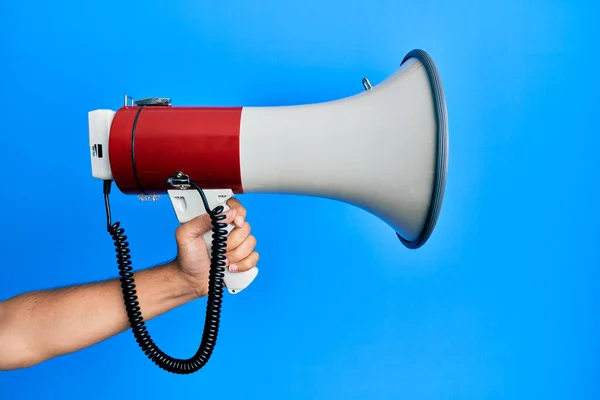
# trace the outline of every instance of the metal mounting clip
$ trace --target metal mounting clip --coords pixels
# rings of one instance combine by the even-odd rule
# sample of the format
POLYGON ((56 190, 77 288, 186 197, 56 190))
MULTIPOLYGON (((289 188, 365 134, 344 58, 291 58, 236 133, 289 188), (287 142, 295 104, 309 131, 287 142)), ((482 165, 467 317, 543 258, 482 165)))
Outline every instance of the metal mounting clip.
POLYGON ((190 183, 189 176, 185 174, 182 172, 178 172, 166 180, 167 183, 172 186, 179 189, 186 189, 191 187, 190 183))
POLYGON ((146 106, 166 106, 170 104, 171 100, 170 98, 165 98, 147 97, 149 98, 145 98, 134 101, 136 105, 139 106, 145 105, 146 106))
POLYGON ((126 94, 124 97, 124 105, 125 107, 137 105, 135 106, 169 106, 171 102, 171 98, 165 98, 149 97, 137 100, 130 96, 126 94))
POLYGON ((373 87, 368 79, 369 78, 364 77, 362 81, 363 86, 365 90, 369 90, 373 87))

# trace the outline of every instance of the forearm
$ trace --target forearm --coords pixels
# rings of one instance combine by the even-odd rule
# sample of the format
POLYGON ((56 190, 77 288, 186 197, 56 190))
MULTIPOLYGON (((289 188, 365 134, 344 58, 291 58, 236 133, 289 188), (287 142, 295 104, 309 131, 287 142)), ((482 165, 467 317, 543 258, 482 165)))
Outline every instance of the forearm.
MULTIPOLYGON (((16 296, 0 304, 0 370, 22 368, 30 366, 54 357, 83 349, 124 331, 130 326, 125 309, 119 279, 112 280, 53 290, 39 291, 16 296)), ((167 264, 135 273, 135 280, 139 303, 145 320, 149 320, 196 298, 196 293, 181 274, 175 264, 167 264)))

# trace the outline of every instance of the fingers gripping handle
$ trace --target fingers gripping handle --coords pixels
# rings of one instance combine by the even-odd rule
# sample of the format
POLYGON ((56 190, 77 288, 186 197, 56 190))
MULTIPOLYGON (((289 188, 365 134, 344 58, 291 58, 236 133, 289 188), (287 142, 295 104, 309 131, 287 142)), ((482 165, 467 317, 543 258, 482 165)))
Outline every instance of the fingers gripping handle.
MULTIPOLYGON (((237 294, 251 283, 258 274, 258 268, 254 267, 248 271, 238 272, 230 272, 227 266, 224 272, 224 279, 227 289, 230 294, 237 294)), ((212 230, 202 235, 210 256, 210 251, 212 247, 213 235, 212 230)), ((227 235, 234 229, 234 225, 230 223, 226 226, 227 235)), ((229 208, 226 203, 221 205, 224 207, 224 212, 228 210, 229 208)), ((216 205, 211 204, 210 208, 213 209, 216 205)))
MULTIPOLYGON (((200 194, 195 190, 184 190, 174 189, 168 191, 171 202, 179 222, 183 224, 197 217, 206 213, 200 194)), ((231 294, 236 294, 240 292, 244 289, 254 280, 258 273, 258 268, 254 267, 248 271, 238 272, 230 272, 228 268, 225 268, 224 277, 224 281, 228 291, 231 294)), ((215 189, 213 190, 204 190, 204 192, 211 210, 220 205, 224 207, 224 212, 229 209, 226 201, 233 197, 233 193, 230 189, 222 190, 215 189)), ((210 258, 212 245, 212 231, 209 231, 203 235, 203 239, 206 245, 210 258)), ((229 223, 226 229, 228 234, 233 230, 234 225, 229 223)))

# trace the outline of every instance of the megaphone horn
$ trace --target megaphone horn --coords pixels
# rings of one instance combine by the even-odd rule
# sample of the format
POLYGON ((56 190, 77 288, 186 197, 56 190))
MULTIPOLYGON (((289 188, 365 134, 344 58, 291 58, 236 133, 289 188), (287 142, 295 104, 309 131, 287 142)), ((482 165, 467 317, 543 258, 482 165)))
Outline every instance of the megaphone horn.
MULTIPOLYGON (((437 222, 444 196, 448 158, 448 120, 444 93, 438 70, 428 53, 417 49, 408 53, 393 74, 374 87, 367 79, 363 79, 364 91, 342 99, 314 104, 264 107, 174 107, 168 98, 146 98, 129 104, 126 96, 125 105, 118 110, 96 110, 89 113, 90 144, 93 176, 104 181, 114 181, 121 193, 154 196, 168 193, 179 221, 183 223, 220 205, 224 209, 226 200, 235 194, 262 193, 297 194, 333 199, 354 205, 373 214, 392 228, 403 245, 415 250, 427 242, 437 222)), ((233 275, 221 267, 229 293, 239 293, 256 277, 257 269, 233 275)), ((224 237, 213 238, 210 231, 205 240, 209 248, 224 237)))

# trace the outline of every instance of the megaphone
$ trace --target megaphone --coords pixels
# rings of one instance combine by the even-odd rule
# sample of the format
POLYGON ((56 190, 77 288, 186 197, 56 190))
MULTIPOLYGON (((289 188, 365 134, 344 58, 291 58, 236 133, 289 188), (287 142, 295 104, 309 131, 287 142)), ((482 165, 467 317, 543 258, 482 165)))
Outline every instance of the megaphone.
POLYGON ((417 249, 425 244, 434 230, 443 201, 448 160, 448 124, 445 98, 439 73, 432 59, 425 51, 417 49, 409 52, 391 76, 375 86, 363 78, 364 91, 342 99, 313 104, 259 107, 191 107, 173 106, 169 98, 147 98, 135 100, 126 95, 124 105, 116 111, 100 109, 89 112, 89 139, 93 177, 104 181, 107 227, 115 242, 125 303, 133 332, 143 350, 159 367, 174 373, 193 373, 206 364, 216 343, 223 289, 232 294, 240 293, 257 277, 257 267, 245 272, 231 274, 225 266, 223 246, 233 226, 220 223, 220 214, 227 209, 226 201, 235 194, 264 193, 307 195, 345 202, 371 213, 393 229, 401 244, 410 249, 417 249), (140 195, 144 199, 154 200, 167 193, 178 221, 184 223, 204 213, 210 213, 213 229, 203 237, 211 256, 211 274, 204 336, 198 352, 187 361, 170 358, 157 347, 147 333, 135 294, 135 288, 127 244, 120 223, 111 223, 108 196, 112 181, 124 195, 140 195))

